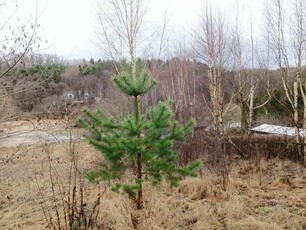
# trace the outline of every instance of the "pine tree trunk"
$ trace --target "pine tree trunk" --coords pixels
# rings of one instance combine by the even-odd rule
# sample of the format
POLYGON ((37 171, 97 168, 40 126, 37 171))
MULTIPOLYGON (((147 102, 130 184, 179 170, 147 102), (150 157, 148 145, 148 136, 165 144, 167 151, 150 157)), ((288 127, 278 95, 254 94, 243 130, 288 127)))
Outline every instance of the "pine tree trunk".
MULTIPOLYGON (((140 102, 138 97, 136 95, 134 98, 134 114, 136 126, 139 127, 140 119, 140 102)), ((136 155, 136 175, 138 180, 142 180, 142 155, 139 151, 136 155)), ((143 196, 142 183, 140 183, 139 186, 140 186, 138 192, 136 200, 136 205, 138 210, 142 209, 143 207, 143 196)), ((138 137, 139 145, 141 144, 140 141, 141 136, 139 133, 138 137)))
MULTIPOLYGON (((138 191, 136 203, 137 205, 137 209, 139 210, 143 208, 143 198, 142 183, 139 184, 140 187, 138 191)), ((142 178, 142 171, 141 156, 142 158, 141 153, 137 153, 137 179, 141 180, 142 178)))

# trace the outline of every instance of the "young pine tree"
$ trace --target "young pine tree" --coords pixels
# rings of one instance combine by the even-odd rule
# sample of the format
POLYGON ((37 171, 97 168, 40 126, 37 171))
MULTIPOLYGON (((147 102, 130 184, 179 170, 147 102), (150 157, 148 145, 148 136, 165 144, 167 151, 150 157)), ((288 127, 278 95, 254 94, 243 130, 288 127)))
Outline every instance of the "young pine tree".
POLYGON ((143 208, 142 187, 144 181, 151 181, 153 185, 160 184, 163 178, 170 182, 171 186, 177 186, 179 181, 186 176, 196 176, 195 172, 203 163, 199 160, 192 162, 182 167, 176 167, 175 163, 179 157, 173 149, 174 141, 183 141, 185 136, 190 132, 195 122, 192 120, 183 125, 179 124, 174 118, 169 102, 160 102, 154 106, 149 111, 149 117, 147 118, 141 113, 140 99, 141 95, 145 94, 155 86, 156 82, 145 68, 142 62, 139 60, 134 63, 123 63, 123 71, 118 75, 113 77, 113 81, 120 91, 133 98, 133 107, 134 113, 126 117, 121 117, 113 118, 106 116, 100 109, 93 113, 85 108, 86 119, 80 118, 79 123, 91 132, 88 137, 89 143, 102 153, 104 158, 98 169, 90 172, 87 175, 90 181, 100 180, 112 182, 112 186, 113 191, 124 191, 130 198, 135 200, 138 209, 143 208), (133 172, 134 178, 128 183, 123 183, 122 178, 127 178, 126 174, 133 172))

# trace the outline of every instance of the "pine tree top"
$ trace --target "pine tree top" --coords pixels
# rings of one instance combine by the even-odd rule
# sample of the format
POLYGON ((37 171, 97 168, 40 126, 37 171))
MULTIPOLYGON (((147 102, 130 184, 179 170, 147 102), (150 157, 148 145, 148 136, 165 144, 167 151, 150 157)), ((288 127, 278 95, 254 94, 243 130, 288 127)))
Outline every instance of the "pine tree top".
POLYGON ((117 75, 112 78, 112 79, 119 90, 128 95, 136 97, 145 94, 154 87, 157 83, 155 79, 153 79, 149 71, 146 70, 143 63, 140 59, 138 59, 135 64, 129 64, 126 62, 122 62, 123 67, 123 71, 117 75))

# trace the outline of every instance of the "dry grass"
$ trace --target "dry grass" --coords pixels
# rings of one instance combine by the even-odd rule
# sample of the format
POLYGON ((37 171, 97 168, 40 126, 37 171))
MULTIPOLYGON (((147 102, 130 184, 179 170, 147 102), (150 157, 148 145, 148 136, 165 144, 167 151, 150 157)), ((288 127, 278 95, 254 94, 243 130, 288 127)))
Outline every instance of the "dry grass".
MULTIPOLYGON (((131 201, 124 196, 114 193, 107 189, 103 194, 99 208, 99 223, 100 229, 135 229, 135 220, 138 220, 137 229, 228 229, 301 229, 306 229, 306 171, 296 164, 288 161, 273 160, 267 161, 262 161, 256 166, 252 162, 240 161, 231 166, 229 180, 226 191, 223 192, 221 179, 213 173, 205 170, 205 163, 200 178, 190 178, 182 181, 179 187, 172 189, 165 185, 158 188, 145 184, 144 196, 146 208, 138 212, 131 201)), ((34 145, 0 148, 1 163, 0 168, 0 229, 42 229, 47 227, 44 212, 52 215, 53 206, 48 157, 50 157, 52 164, 63 182, 68 181, 67 172, 70 160, 70 142, 58 144, 34 145), (43 202, 45 208, 43 211, 41 202, 43 202)), ((78 151, 78 167, 81 171, 95 166, 98 160, 98 154, 86 143, 80 142, 75 145, 78 151)), ((84 195, 89 211, 98 193, 98 187, 85 181, 86 191, 84 195)), ((103 189, 105 185, 100 185, 99 189, 103 189)))

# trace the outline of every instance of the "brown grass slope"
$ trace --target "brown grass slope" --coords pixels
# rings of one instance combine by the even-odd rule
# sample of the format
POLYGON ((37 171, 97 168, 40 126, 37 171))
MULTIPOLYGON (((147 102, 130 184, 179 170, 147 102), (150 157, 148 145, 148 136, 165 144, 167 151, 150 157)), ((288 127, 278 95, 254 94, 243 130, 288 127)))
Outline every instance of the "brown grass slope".
MULTIPOLYGON (((263 229, 306 229, 306 171, 295 163, 273 159, 269 161, 262 160, 256 168, 252 162, 246 161, 238 161, 231 165, 229 180, 226 191, 222 190, 222 183, 220 177, 205 169, 205 163, 200 177, 185 179, 178 188, 170 188, 167 184, 156 188, 146 184, 144 194, 145 206, 143 210, 137 211, 131 201, 124 196, 112 192, 108 189, 106 184, 95 185, 84 181, 85 188, 84 197, 87 211, 93 206, 99 191, 103 193, 99 207, 96 229, 136 229, 156 229, 204 229, 263 229)), ((54 206, 63 204, 63 196, 69 183, 69 171, 71 160, 71 143, 38 144, 15 147, 0 147, 0 229, 43 229, 47 227, 46 216, 56 218, 54 206), (50 165, 54 175, 53 182, 56 192, 52 192, 50 173, 50 165)), ((79 141, 74 146, 79 171, 96 166, 100 155, 84 142, 79 141)), ((58 212, 61 222, 64 217, 63 212, 58 212)))

